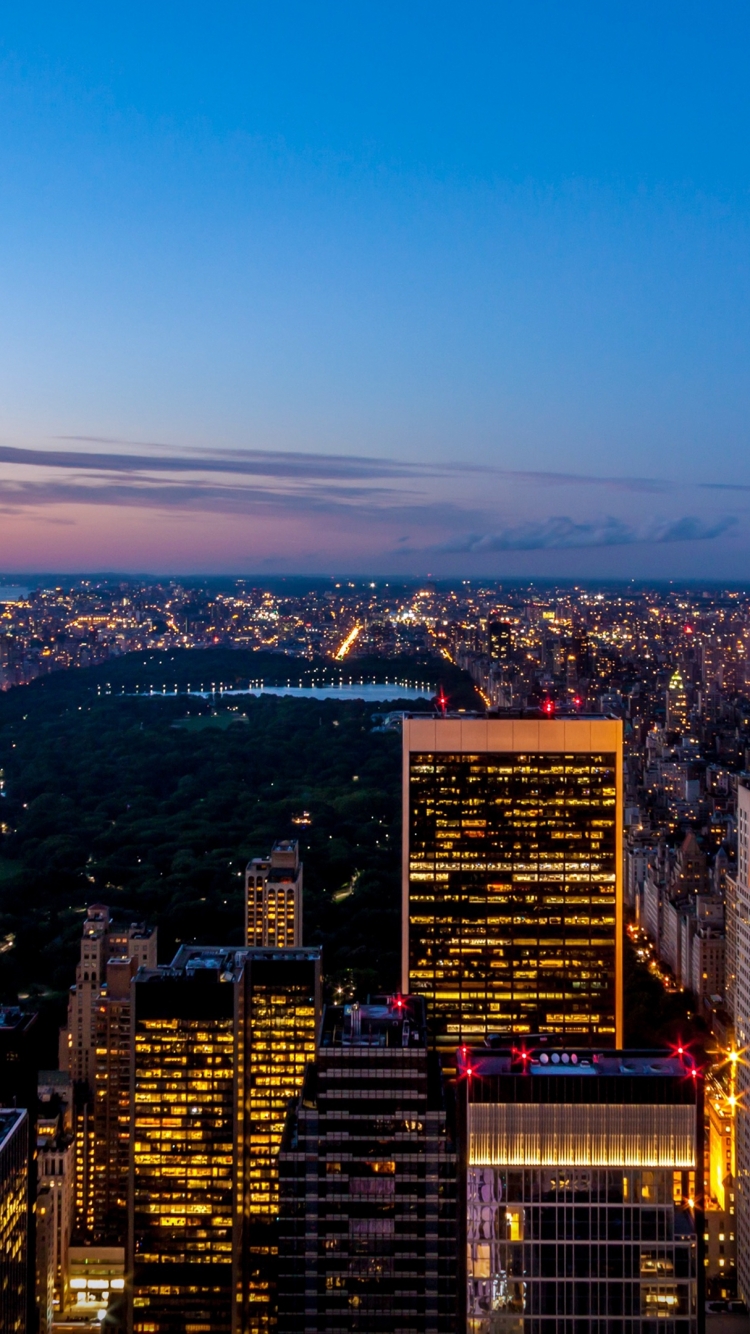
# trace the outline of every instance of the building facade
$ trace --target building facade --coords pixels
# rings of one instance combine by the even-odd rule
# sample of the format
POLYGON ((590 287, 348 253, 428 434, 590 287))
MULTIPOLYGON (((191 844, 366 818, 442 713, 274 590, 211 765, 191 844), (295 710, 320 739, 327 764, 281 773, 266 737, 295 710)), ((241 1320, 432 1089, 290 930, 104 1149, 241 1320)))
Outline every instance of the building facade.
POLYGON ((373 1004, 326 1007, 316 1066, 310 1065, 302 1094, 287 1125, 280 1160, 281 1194, 278 1327, 281 1334, 322 1334, 327 1331, 416 1334, 453 1334, 456 1325, 455 1152, 448 1130, 437 1055, 428 1049, 424 1004, 420 997, 390 997, 373 1004))
POLYGON ((226 1334, 234 1328, 251 1334, 273 1328, 276 1304, 278 1184, 276 1160, 288 1104, 299 1092, 306 1063, 313 1057, 319 1015, 320 951, 181 948, 170 966, 141 972, 135 977, 133 1028, 134 1054, 132 1176, 129 1209, 129 1268, 133 1275, 132 1320, 133 1334, 172 1334, 176 1329, 226 1334))
POLYGON ((97 1004, 95 1081, 93 1110, 94 1126, 93 1235, 97 1243, 124 1247, 127 1230, 127 1203, 130 1154, 131 1007, 131 983, 137 969, 134 957, 117 957, 107 961, 104 981, 97 1004))
POLYGON ((76 1163, 75 1230, 78 1235, 92 1237, 101 1223, 96 1214, 95 1192, 95 1115, 96 1078, 101 1016, 100 1010, 109 960, 133 958, 136 967, 156 968, 157 958, 157 930, 136 922, 124 927, 114 925, 108 907, 101 903, 88 906, 83 927, 79 961, 76 967, 76 981, 69 994, 67 1029, 62 1031, 60 1046, 60 1065, 70 1076, 75 1086, 74 1131, 76 1163))
POLYGON ((6 1334, 27 1334, 30 1303, 29 1210, 28 1188, 29 1170, 29 1118, 26 1110, 2 1109, 0 1113, 0 1328, 6 1334))
POLYGON ((687 1059, 663 1054, 530 1046, 506 1050, 466 1049, 459 1058, 462 1254, 467 1256, 462 1288, 468 1334, 590 1334, 606 1330, 608 1334, 693 1334, 703 1329, 703 1097, 701 1080, 687 1059))
POLYGON ((731 898, 727 903, 729 936, 734 967, 733 995, 736 1042, 739 1055, 737 1074, 736 1165, 737 1275, 739 1293, 745 1301, 750 1301, 750 1131, 748 1107, 750 1103, 750 1067, 748 1060, 750 1045, 750 788, 740 782, 737 793, 737 836, 738 842, 737 871, 731 898))
POLYGON ((403 989, 423 995, 435 1040, 447 1053, 460 1043, 481 1041, 490 1033, 544 1032, 614 1046, 622 1040, 622 724, 618 719, 472 719, 411 717, 404 720, 403 989))
POLYGON ((302 946, 302 897, 303 867, 299 857, 299 845, 296 839, 275 842, 269 858, 255 858, 247 865, 245 879, 246 929, 245 944, 250 947, 290 948, 302 946))

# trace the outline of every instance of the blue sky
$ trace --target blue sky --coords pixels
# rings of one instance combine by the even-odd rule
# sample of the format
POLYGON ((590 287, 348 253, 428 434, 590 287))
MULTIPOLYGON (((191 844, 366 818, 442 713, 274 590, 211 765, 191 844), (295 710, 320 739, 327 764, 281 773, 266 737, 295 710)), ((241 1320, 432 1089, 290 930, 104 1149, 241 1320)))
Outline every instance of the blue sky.
POLYGON ((287 4, 38 5, 7 7, 0 17, 0 282, 0 565, 5 568, 276 572, 745 578, 750 570, 749 311, 750 10, 731 4, 287 4))

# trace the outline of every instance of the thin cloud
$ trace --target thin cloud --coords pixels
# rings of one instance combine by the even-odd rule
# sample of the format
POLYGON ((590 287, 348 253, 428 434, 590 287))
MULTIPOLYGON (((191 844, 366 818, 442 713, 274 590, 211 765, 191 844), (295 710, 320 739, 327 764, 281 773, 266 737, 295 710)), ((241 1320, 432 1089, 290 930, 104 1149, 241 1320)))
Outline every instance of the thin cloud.
POLYGON ((711 523, 704 522, 693 516, 685 516, 674 520, 660 521, 638 528, 610 516, 599 523, 577 522, 567 516, 556 516, 541 522, 529 523, 491 533, 457 538, 434 549, 446 553, 475 553, 565 549, 712 540, 738 523, 735 516, 726 516, 711 523))
POLYGON ((55 438, 68 442, 114 446, 122 449, 167 451, 160 454, 29 449, 0 445, 0 462, 104 472, 207 472, 285 478, 318 478, 335 479, 429 478, 462 475, 488 476, 512 482, 542 486, 595 486, 619 491, 660 492, 672 485, 664 478, 614 477, 543 470, 518 470, 479 464, 423 463, 368 456, 222 448, 207 450, 186 449, 158 442, 141 442, 103 436, 65 435, 55 438))

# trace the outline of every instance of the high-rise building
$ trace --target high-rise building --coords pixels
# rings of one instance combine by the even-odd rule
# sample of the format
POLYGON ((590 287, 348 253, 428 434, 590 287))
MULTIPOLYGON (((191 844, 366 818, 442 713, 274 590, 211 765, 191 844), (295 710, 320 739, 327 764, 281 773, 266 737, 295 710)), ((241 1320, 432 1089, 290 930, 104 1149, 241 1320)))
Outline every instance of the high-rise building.
POLYGON ((487 625, 488 652, 490 659, 494 662, 506 662, 511 658, 513 647, 513 635, 512 626, 509 622, 493 621, 487 625))
POLYGON ((733 995, 736 1044, 739 1057, 737 1064, 737 1116, 735 1125, 737 1252, 737 1277, 739 1291, 745 1301, 750 1301, 750 974, 750 788, 740 782, 737 793, 737 867, 732 894, 727 903, 727 931, 734 963, 733 995))
POLYGON ((240 1290, 241 1327, 252 1334, 271 1329, 275 1318, 279 1199, 278 1158, 288 1107, 301 1091, 306 1065, 314 1059, 320 1018, 320 953, 319 949, 279 950, 243 950, 243 1033, 244 1107, 242 1183, 243 1189, 243 1232, 239 1247, 241 1259, 240 1290))
POLYGON ((328 1330, 392 1334, 453 1334, 456 1324, 455 1152, 447 1129, 438 1058, 428 1047, 423 999, 389 996, 369 1004, 326 1007, 316 1065, 309 1067, 303 1091, 288 1124, 279 1161, 281 1197, 279 1272, 279 1334, 328 1334, 328 1330))
POLYGON ((403 989, 423 995, 435 1041, 448 1053, 461 1043, 482 1041, 489 1033, 545 1033, 614 1046, 622 1043, 622 722, 597 718, 412 718, 404 719, 403 958, 403 989))
POLYGON ((76 1150, 76 1198, 75 1229, 81 1235, 92 1235, 95 1225, 94 1179, 95 1175, 94 1102, 96 1085, 97 1037, 100 1015, 99 1007, 106 976, 107 963, 111 958, 132 957, 138 966, 154 968, 157 960, 157 931, 137 922, 125 927, 116 927, 105 904, 89 905, 83 927, 80 956, 76 969, 76 981, 69 994, 67 1029, 61 1034, 60 1055, 61 1068, 69 1072, 76 1088, 74 1133, 76 1150))
POLYGON ((134 1061, 133 1146, 128 1269, 132 1276, 132 1329, 135 1334, 161 1334, 178 1329, 228 1334, 232 1327, 232 1277, 235 1207, 237 1088, 237 981, 233 954, 206 951, 171 967, 139 972, 134 983, 134 1061))
POLYGON ((140 971, 134 982, 133 1180, 131 1190, 129 1241, 134 1334, 159 1334, 179 1328, 221 1334, 236 1326, 249 1334, 272 1328, 275 1315, 278 1199, 277 1154, 288 1104, 299 1092, 306 1063, 313 1058, 319 1013, 320 950, 214 949, 182 946, 169 967, 140 971))
POLYGON ((302 942, 302 897, 303 867, 299 857, 299 845, 297 840, 284 840, 275 842, 269 858, 255 858, 247 864, 245 880, 246 924, 246 945, 252 947, 287 948, 300 946, 302 942))
POLYGON ((689 713, 689 704, 684 680, 680 670, 676 669, 670 679, 666 692, 666 726, 669 731, 676 731, 683 732, 688 727, 689 713))
MULTIPOLYGON (((39 1113, 37 1121, 37 1201, 43 1192, 46 1197, 46 1209, 50 1235, 43 1242, 47 1263, 51 1269, 53 1309, 59 1313, 66 1305, 68 1293, 68 1254, 74 1219, 74 1184, 75 1152, 72 1132, 73 1120, 73 1088, 68 1073, 57 1070, 39 1071, 38 1087, 39 1113)), ((37 1253, 41 1249, 37 1238, 37 1253)))
POLYGON ((107 960, 104 980, 97 1005, 94 1120, 93 1233, 96 1242, 124 1246, 127 1232, 127 1206, 130 1142, 131 1012, 131 983, 137 969, 135 957, 118 957, 107 960))
POLYGON ((29 1118, 26 1109, 1 1109, 0 1114, 0 1328, 6 1334, 25 1334, 29 1326, 30 1295, 29 1226, 29 1118))
POLYGON ((459 1053, 459 1133, 463 1158, 460 1257, 466 1256, 466 1272, 460 1286, 466 1311, 459 1326, 473 1334, 618 1334, 650 1334, 660 1329, 675 1334, 695 1334, 703 1328, 703 1090, 698 1072, 686 1057, 663 1052, 618 1052, 601 1049, 524 1045, 506 1050, 464 1049, 459 1053))

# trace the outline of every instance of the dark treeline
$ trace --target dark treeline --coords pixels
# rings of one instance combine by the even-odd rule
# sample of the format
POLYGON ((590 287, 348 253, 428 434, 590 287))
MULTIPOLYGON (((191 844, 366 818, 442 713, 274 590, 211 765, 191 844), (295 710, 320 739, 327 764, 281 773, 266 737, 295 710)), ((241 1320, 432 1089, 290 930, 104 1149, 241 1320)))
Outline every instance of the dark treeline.
MULTIPOLYGON (((213 703, 183 696, 139 699, 120 692, 137 684, 199 685, 201 680, 241 684, 251 677, 281 682, 300 675, 298 660, 279 662, 278 656, 219 650, 206 653, 135 654, 91 670, 60 673, 0 695, 0 761, 5 779, 0 806, 0 998, 8 1003, 27 998, 42 1009, 41 1030, 51 1033, 61 1016, 78 954, 83 909, 90 902, 107 902, 120 919, 145 919, 159 926, 161 960, 168 960, 180 941, 242 942, 244 866, 249 856, 266 854, 277 837, 299 836, 305 865, 305 941, 323 944, 327 985, 365 994, 370 988, 399 985, 401 796, 400 735, 376 729, 372 703, 249 697, 213 703), (294 823, 306 811, 310 825, 294 823)), ((449 664, 410 661, 353 664, 347 676, 430 679, 473 699, 471 684, 449 664)))
MULTIPOLYGON (((138 683, 161 687, 272 676, 263 655, 219 650, 206 653, 135 654, 95 669, 60 673, 0 695, 0 760, 4 781, 0 818, 0 1000, 14 1004, 19 998, 40 1008, 41 1061, 55 1063, 55 1037, 78 956, 83 911, 89 902, 107 902, 120 920, 146 920, 159 926, 160 959, 167 962, 179 942, 242 943, 244 867, 250 856, 266 854, 275 838, 299 837, 305 866, 305 943, 323 945, 327 988, 362 997, 373 989, 400 985, 401 734, 378 728, 374 704, 271 697, 205 701, 182 695, 140 699, 120 692, 138 683), (306 813, 310 824, 294 823, 306 813)), ((627 1011, 633 1040, 639 1044, 674 1033, 684 1021, 685 999, 665 997, 659 983, 629 957, 627 1011)), ((448 663, 372 662, 364 677, 426 679, 429 669, 459 708, 473 702, 471 683, 448 663)), ((276 664, 277 681, 288 680, 291 663, 276 664)))

